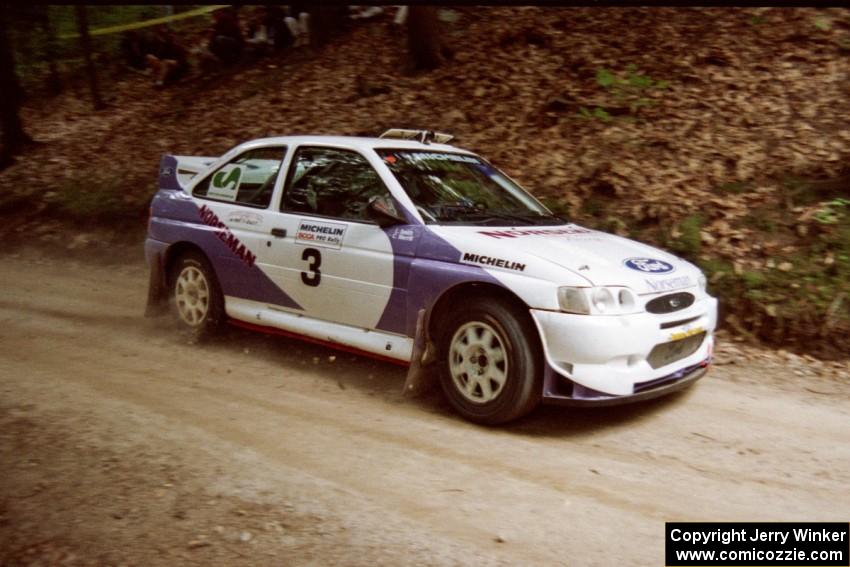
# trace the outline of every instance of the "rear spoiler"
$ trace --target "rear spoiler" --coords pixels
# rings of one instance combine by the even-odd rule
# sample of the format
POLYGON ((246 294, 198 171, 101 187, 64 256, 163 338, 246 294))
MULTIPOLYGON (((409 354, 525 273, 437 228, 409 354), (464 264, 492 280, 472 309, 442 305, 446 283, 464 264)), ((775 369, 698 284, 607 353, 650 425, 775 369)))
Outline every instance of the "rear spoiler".
POLYGON ((161 159, 159 170, 159 185, 160 189, 169 190, 182 190, 185 185, 198 174, 208 169, 211 164, 215 162, 218 158, 212 157, 190 156, 176 156, 168 154, 164 154, 161 159))

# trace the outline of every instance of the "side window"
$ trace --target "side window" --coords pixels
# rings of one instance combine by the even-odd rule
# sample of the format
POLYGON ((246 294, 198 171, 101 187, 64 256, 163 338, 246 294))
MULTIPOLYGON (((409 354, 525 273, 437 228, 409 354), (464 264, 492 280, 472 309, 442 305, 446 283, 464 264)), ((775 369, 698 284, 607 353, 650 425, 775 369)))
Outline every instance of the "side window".
POLYGON ((386 197, 391 203, 389 192, 374 169, 362 155, 353 151, 330 148, 304 147, 298 149, 291 164, 283 206, 284 211, 355 220, 370 220, 367 209, 368 201, 375 196, 386 197))
POLYGON ((228 202, 262 208, 268 208, 286 148, 264 148, 247 151, 217 170, 193 188, 193 196, 207 199, 228 202))

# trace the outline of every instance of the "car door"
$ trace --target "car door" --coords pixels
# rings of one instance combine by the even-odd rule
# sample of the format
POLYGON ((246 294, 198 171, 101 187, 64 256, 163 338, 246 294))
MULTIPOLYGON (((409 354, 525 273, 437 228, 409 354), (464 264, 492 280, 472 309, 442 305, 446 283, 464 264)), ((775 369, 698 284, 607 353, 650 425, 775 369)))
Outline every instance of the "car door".
POLYGON ((331 147, 303 145, 294 150, 287 174, 280 212, 272 213, 274 228, 281 237, 270 247, 269 264, 263 270, 303 308, 305 314, 318 319, 375 330, 394 291, 394 255, 388 235, 369 216, 367 209, 369 199, 376 196, 389 198, 390 193, 378 174, 363 155, 354 150, 331 147))
POLYGON ((225 246, 216 248, 221 251, 218 257, 212 258, 214 265, 219 266, 217 273, 225 288, 227 294, 241 297, 240 291, 248 288, 240 265, 259 265, 267 261, 265 257, 274 220, 270 217, 269 212, 275 190, 279 186, 283 161, 287 148, 279 145, 245 150, 192 186, 192 195, 196 200, 202 220, 218 234, 225 246), (223 231, 216 227, 221 223, 227 228, 223 231))

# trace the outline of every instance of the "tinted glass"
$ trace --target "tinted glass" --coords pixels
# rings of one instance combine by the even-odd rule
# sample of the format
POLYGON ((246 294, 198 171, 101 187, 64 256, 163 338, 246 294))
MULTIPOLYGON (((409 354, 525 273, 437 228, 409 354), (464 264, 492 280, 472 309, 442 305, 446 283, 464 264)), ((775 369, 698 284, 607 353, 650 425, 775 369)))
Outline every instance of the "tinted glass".
POLYGON ((347 219, 369 221, 367 206, 371 198, 377 196, 389 197, 389 193, 377 173, 363 156, 356 152, 330 148, 303 147, 298 150, 291 166, 283 208, 287 211, 347 219))
POLYGON ((219 169, 196 186, 193 191, 193 196, 263 208, 269 205, 284 154, 286 148, 263 148, 245 152, 219 169))
POLYGON ((444 152, 393 150, 378 150, 379 154, 407 193, 427 222, 438 222, 448 224, 489 224, 494 225, 533 224, 564 224, 563 220, 551 214, 527 193, 494 167, 476 156, 444 152))

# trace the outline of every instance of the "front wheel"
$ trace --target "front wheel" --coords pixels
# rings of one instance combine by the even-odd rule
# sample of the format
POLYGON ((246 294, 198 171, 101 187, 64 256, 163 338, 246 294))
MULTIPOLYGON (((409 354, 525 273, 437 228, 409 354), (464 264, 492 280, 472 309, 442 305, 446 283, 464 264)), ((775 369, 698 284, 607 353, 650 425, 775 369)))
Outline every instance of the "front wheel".
POLYGON ((535 328, 527 312, 495 298, 477 298, 450 315, 442 326, 438 342, 441 385, 451 405, 468 420, 484 424, 500 424, 519 418, 534 409, 540 400, 542 387, 541 351, 535 328))
POLYGON ((179 257, 171 271, 171 300, 172 310, 179 324, 197 338, 202 338, 212 334, 221 327, 224 319, 223 297, 213 270, 206 258, 199 253, 189 252, 179 257))

